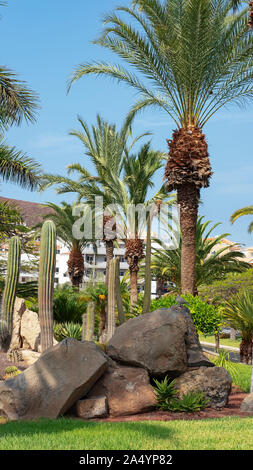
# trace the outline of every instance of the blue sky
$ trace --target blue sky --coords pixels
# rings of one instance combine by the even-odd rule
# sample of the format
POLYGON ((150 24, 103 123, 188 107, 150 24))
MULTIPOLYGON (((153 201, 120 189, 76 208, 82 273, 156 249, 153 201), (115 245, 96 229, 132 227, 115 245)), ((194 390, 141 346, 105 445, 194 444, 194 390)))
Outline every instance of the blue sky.
MULTIPOLYGON (((103 14, 111 10, 119 3, 128 5, 131 0, 95 0, 91 1, 75 0, 71 3, 66 0, 9 0, 7 7, 1 8, 2 18, 0 23, 1 63, 15 71, 34 90, 39 94, 41 107, 36 124, 12 128, 6 133, 6 139, 9 144, 14 145, 41 163, 45 171, 65 175, 65 166, 73 162, 85 163, 85 158, 81 144, 77 138, 67 135, 71 129, 78 129, 77 114, 90 124, 94 124, 97 112, 108 120, 116 123, 120 126, 130 106, 136 100, 136 93, 126 86, 118 84, 108 79, 86 78, 74 84, 69 94, 65 93, 67 81, 75 66, 85 61, 102 60, 118 63, 117 57, 90 42, 101 32, 103 14)), ((216 234, 227 232, 231 233, 231 239, 249 245, 253 245, 253 236, 248 235, 247 228, 251 218, 245 217, 231 226, 229 218, 234 209, 253 204, 253 170, 252 147, 253 103, 246 108, 228 108, 216 115, 205 127, 209 148, 210 157, 214 173, 210 188, 203 190, 201 195, 203 203, 199 212, 214 222, 222 222, 221 227, 216 230, 216 234)), ((153 147, 167 152, 166 138, 170 138, 174 125, 163 112, 149 110, 136 118, 134 129, 136 135, 147 130, 153 131, 153 147)), ((2 196, 39 202, 69 200, 73 200, 71 196, 57 196, 53 190, 48 190, 42 194, 26 191, 15 185, 3 183, 0 188, 2 196)), ((156 189, 160 186, 163 175, 161 170, 155 179, 156 189)))

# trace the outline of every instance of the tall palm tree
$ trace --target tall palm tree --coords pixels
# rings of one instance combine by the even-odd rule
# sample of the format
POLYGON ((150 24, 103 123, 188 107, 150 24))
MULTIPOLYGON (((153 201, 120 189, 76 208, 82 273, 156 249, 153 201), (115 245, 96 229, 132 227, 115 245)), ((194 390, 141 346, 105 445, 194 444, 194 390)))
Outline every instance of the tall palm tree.
MULTIPOLYGON (((230 219, 231 223, 233 224, 236 220, 242 216, 249 215, 253 215, 253 206, 248 206, 244 207, 235 211, 232 215, 230 219)), ((252 233, 253 229, 253 223, 252 221, 249 225, 248 230, 249 233, 252 233)))
MULTIPOLYGON (((55 211, 42 217, 45 219, 50 219, 55 223, 58 239, 65 243, 70 252, 68 262, 68 272, 72 285, 78 288, 82 282, 85 270, 84 264, 83 249, 91 241, 84 238, 77 239, 73 233, 73 226, 78 217, 72 214, 75 204, 71 205, 65 202, 63 202, 59 205, 49 202, 45 205, 55 211)), ((43 222, 37 225, 36 228, 41 227, 43 222)), ((88 214, 87 212, 87 223, 89 223, 88 214)))
POLYGON ((132 108, 129 117, 149 106, 156 106, 166 112, 169 118, 173 120, 176 126, 172 139, 168 140, 169 150, 169 157, 165 173, 167 191, 176 190, 180 207, 180 224, 182 236, 181 279, 182 293, 194 293, 195 277, 195 239, 200 189, 209 186, 212 173, 209 158, 206 138, 202 130, 207 121, 224 106, 234 102, 242 102, 253 97, 253 38, 247 25, 248 17, 248 8, 242 9, 234 13, 234 0, 134 0, 131 7, 119 7, 112 13, 105 17, 105 28, 100 38, 95 43, 112 51, 136 70, 138 75, 120 65, 106 64, 102 62, 84 63, 77 67, 72 76, 69 87, 77 80, 86 75, 108 76, 129 85, 140 93, 140 98, 132 108))
MULTIPOLYGON (((95 170, 94 176, 82 165, 78 163, 67 166, 69 175, 76 173, 79 177, 77 181, 57 175, 43 175, 44 180, 43 187, 45 189, 52 185, 58 185, 57 193, 73 192, 77 193, 79 201, 84 201, 94 208, 95 200, 95 196, 101 196, 103 205, 102 212, 107 205, 117 202, 118 195, 113 189, 114 179, 119 177, 122 172, 124 159, 134 146, 146 133, 140 135, 128 143, 129 138, 131 135, 131 120, 124 121, 121 129, 117 130, 115 124, 110 124, 98 115, 96 125, 92 125, 91 132, 87 123, 79 116, 78 120, 81 126, 81 130, 72 130, 70 134, 80 139, 85 148, 85 154, 91 161, 95 170)), ((108 280, 109 265, 114 253, 114 237, 109 225, 113 225, 113 214, 109 213, 103 214, 103 232, 102 236, 106 249, 106 284, 108 280)))
MULTIPOLYGON (((228 234, 225 233, 212 238, 211 234, 221 223, 217 223, 209 227, 210 221, 204 221, 203 217, 199 217, 197 222, 196 235, 196 273, 194 295, 198 294, 198 286, 205 284, 209 284, 217 280, 223 279, 225 275, 229 273, 243 272, 252 266, 243 260, 244 256, 243 253, 236 249, 236 243, 232 251, 228 251, 226 246, 217 249, 217 247, 228 234)), ((174 250, 166 249, 158 239, 157 242, 161 248, 155 249, 151 264, 151 268, 154 275, 161 279, 173 282, 177 290, 180 290, 181 284, 181 271, 182 241, 181 239, 178 248, 174 250)))

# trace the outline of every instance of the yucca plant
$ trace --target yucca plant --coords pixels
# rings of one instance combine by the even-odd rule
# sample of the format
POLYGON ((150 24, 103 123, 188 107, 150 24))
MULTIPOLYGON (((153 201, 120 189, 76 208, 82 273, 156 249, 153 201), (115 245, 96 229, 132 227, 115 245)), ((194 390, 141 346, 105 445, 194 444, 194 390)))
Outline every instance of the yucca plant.
POLYGON ((233 382, 238 380, 239 376, 237 365, 230 360, 229 352, 224 350, 219 349, 219 356, 215 357, 212 358, 212 362, 218 367, 222 367, 226 369, 229 373, 231 376, 233 380, 233 382))
POLYGON ((193 392, 189 392, 185 394, 180 398, 177 398, 173 399, 168 403, 167 410, 175 412, 190 412, 188 413, 198 412, 206 408, 209 404, 209 400, 205 398, 203 392, 197 391, 193 392))
POLYGON ((163 380, 159 381, 158 379, 154 379, 154 382, 155 386, 153 386, 155 392, 157 403, 157 407, 160 409, 165 410, 172 399, 176 397, 177 393, 177 392, 175 388, 175 380, 173 380, 169 382, 169 378, 165 377, 163 380))
POLYGON ((147 107, 155 106, 166 112, 169 118, 174 121, 176 128, 168 142, 169 148, 169 157, 165 173, 167 191, 176 190, 180 207, 180 224, 182 236, 181 281, 182 293, 194 293, 195 283, 195 236, 200 192, 201 188, 208 187, 212 174, 206 138, 203 129, 208 120, 223 107, 235 102, 240 103, 253 98, 253 37, 248 26, 248 7, 234 12, 234 0, 133 0, 131 7, 121 6, 104 18, 104 30, 95 43, 113 52, 131 67, 125 68, 122 64, 116 65, 97 61, 80 64, 74 72, 69 86, 85 75, 108 76, 133 88, 139 93, 140 97, 129 113, 129 118, 147 107))
POLYGON ((73 338, 77 340, 81 341, 82 337, 82 328, 80 324, 71 322, 68 322, 64 323, 58 323, 54 324, 54 335, 55 339, 59 342, 67 338, 73 338))

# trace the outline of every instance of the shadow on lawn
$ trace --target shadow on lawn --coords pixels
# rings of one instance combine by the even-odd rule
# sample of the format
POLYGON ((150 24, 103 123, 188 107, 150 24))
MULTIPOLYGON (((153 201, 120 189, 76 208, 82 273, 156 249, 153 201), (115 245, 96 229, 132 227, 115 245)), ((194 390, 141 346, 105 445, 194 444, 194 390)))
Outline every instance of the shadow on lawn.
POLYGON ((134 434, 152 439, 171 439, 174 435, 174 431, 167 424, 155 422, 135 422, 105 423, 96 423, 74 419, 62 418, 54 420, 42 419, 35 421, 22 421, 10 422, 0 425, 0 436, 7 438, 15 435, 17 437, 40 434, 54 434, 71 431, 78 431, 83 430, 84 432, 97 434, 96 432, 100 433, 102 428, 105 427, 107 432, 117 432, 118 440, 120 440, 120 433, 124 434, 125 437, 127 432, 131 433, 133 438, 134 434))

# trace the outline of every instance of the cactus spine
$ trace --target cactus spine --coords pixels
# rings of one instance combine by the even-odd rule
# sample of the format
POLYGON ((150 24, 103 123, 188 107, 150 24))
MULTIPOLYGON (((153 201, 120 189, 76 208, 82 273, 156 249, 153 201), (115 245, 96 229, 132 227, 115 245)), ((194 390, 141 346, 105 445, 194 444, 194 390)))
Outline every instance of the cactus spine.
POLYGON ((107 337, 107 341, 109 341, 113 335, 115 330, 116 305, 116 292, 115 285, 116 261, 117 260, 113 259, 110 262, 109 269, 108 290, 108 296, 107 317, 107 323, 106 327, 107 337))
POLYGON ((151 283, 152 279, 151 274, 151 215, 149 214, 147 221, 147 227, 146 248, 145 269, 145 286, 144 290, 143 309, 143 314, 149 312, 151 299, 151 283))
POLYGON ((120 284, 120 262, 118 256, 115 261, 115 287, 116 301, 118 313, 118 317, 119 323, 120 325, 124 323, 125 321, 125 316, 122 299, 121 295, 120 284))
POLYGON ((55 270, 56 258, 56 231, 55 224, 50 219, 43 224, 41 233, 40 252, 39 277, 39 285, 38 294, 39 312, 41 332, 41 346, 42 352, 53 346, 53 294, 55 270))
POLYGON ((94 336, 95 316, 95 306, 94 302, 89 302, 87 308, 87 313, 82 316, 83 321, 82 328, 82 340, 91 341, 93 341, 94 336))
POLYGON ((10 239, 9 245, 8 256, 7 272, 3 297, 2 312, 2 318, 0 324, 0 340, 1 348, 7 350, 9 346, 11 340, 13 321, 13 315, 16 292, 19 277, 20 269, 21 247, 21 242, 18 236, 15 236, 10 239))

